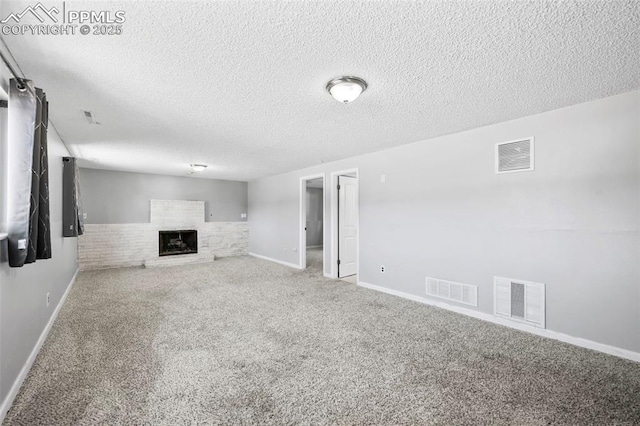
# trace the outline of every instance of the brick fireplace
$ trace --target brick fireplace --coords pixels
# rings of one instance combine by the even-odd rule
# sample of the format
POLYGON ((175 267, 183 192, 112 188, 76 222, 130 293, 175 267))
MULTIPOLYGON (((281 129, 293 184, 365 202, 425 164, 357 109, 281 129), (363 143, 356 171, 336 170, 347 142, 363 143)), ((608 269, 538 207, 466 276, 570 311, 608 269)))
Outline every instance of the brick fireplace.
MULTIPOLYGON (((205 222, 205 201, 167 200, 150 200, 150 222, 131 224, 85 224, 85 234, 79 238, 79 267, 83 270, 142 265, 149 267, 211 262, 218 256, 228 256, 245 255, 248 251, 248 222, 205 222), (197 232, 196 247, 177 256, 171 255, 160 255, 161 232, 178 233, 186 231, 197 232)), ((175 235, 172 250, 176 250, 184 244, 188 244, 188 238, 183 234, 181 238, 175 235)))
POLYGON ((198 252, 197 234, 197 230, 180 230, 178 231, 159 231, 158 239, 159 241, 159 256, 164 256, 188 254, 194 254, 198 252))

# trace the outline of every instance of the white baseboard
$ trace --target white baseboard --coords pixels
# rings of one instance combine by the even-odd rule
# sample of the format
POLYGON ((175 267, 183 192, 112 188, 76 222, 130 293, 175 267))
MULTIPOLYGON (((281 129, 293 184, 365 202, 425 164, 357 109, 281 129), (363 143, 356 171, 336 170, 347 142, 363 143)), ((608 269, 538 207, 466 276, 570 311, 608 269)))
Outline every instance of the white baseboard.
POLYGON ((359 281, 357 285, 366 288, 382 292, 421 303, 437 307, 493 323, 516 329, 567 343, 577 346, 605 353, 638 362, 640 362, 640 353, 635 352, 582 338, 572 336, 547 329, 542 329, 528 326, 524 324, 514 322, 485 313, 462 307, 457 306, 442 302, 388 288, 359 281))
POLYGON ((291 263, 272 258, 265 256, 253 253, 248 253, 250 256, 276 263, 289 267, 300 270, 301 269, 300 265, 298 265, 291 263))
POLYGON ((59 312, 72 288, 78 275, 79 269, 76 270, 59 302, 42 332, 34 347, 13 384, 8 394, 0 407, 0 425, 3 422, 5 417, 29 372, 56 319, 59 313, 59 312))
POLYGON ((323 248, 323 245, 313 245, 305 247, 308 249, 312 249, 323 248))

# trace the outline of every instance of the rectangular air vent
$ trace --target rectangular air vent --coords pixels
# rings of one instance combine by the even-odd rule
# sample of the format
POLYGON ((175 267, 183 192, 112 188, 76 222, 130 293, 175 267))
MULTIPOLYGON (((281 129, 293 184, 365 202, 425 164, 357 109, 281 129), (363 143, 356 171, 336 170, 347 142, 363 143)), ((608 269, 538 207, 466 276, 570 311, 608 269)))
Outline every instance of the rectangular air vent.
POLYGON ((477 307, 477 286, 427 277, 426 280, 426 291, 427 295, 433 296, 461 303, 477 307))
POLYGON ((534 137, 507 142, 496 144, 495 153, 495 167, 496 173, 505 173, 526 171, 530 171, 534 170, 534 137))
POLYGON ((86 119, 89 124, 96 124, 98 125, 102 123, 98 122, 96 117, 94 113, 90 111, 83 111, 84 118, 86 119))
POLYGON ((545 328, 545 285, 540 283, 512 279, 500 277, 494 277, 494 314, 497 316, 543 328, 545 328))

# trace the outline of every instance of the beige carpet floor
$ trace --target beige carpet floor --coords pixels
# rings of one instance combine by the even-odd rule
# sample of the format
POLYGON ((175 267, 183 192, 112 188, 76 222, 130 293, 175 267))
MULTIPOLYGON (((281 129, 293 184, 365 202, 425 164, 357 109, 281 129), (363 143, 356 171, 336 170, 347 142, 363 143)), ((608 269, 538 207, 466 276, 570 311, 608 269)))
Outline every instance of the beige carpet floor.
POLYGON ((321 276, 314 268, 298 271, 250 257, 225 258, 210 264, 152 269, 130 268, 81 273, 4 423, 8 425, 120 425, 253 424, 285 425, 444 424, 538 425, 557 424, 585 425, 640 424, 640 364, 444 311, 321 276))
POLYGON ((316 273, 322 275, 323 273, 323 248, 307 248, 307 255, 306 259, 307 269, 308 274, 312 274, 316 273))
MULTIPOLYGON (((308 271, 310 273, 316 272, 318 274, 323 275, 323 248, 307 248, 307 258, 306 262, 308 271)), ((341 278, 339 280, 352 284, 357 284, 357 275, 353 275, 341 278)))

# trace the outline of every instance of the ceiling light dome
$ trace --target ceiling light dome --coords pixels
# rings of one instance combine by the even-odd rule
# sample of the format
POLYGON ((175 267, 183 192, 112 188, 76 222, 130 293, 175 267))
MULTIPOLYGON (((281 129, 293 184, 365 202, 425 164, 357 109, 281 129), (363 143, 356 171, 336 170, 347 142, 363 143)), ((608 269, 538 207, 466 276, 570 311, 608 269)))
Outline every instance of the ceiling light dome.
POLYGON ((206 169, 207 167, 207 165, 201 164, 191 164, 190 167, 196 172, 200 172, 206 169))
POLYGON ((367 87, 367 83, 362 79, 357 77, 345 76, 346 77, 341 77, 331 80, 327 85, 327 91, 331 94, 333 98, 342 103, 348 103, 353 101, 359 97, 361 93, 365 91, 367 87))

